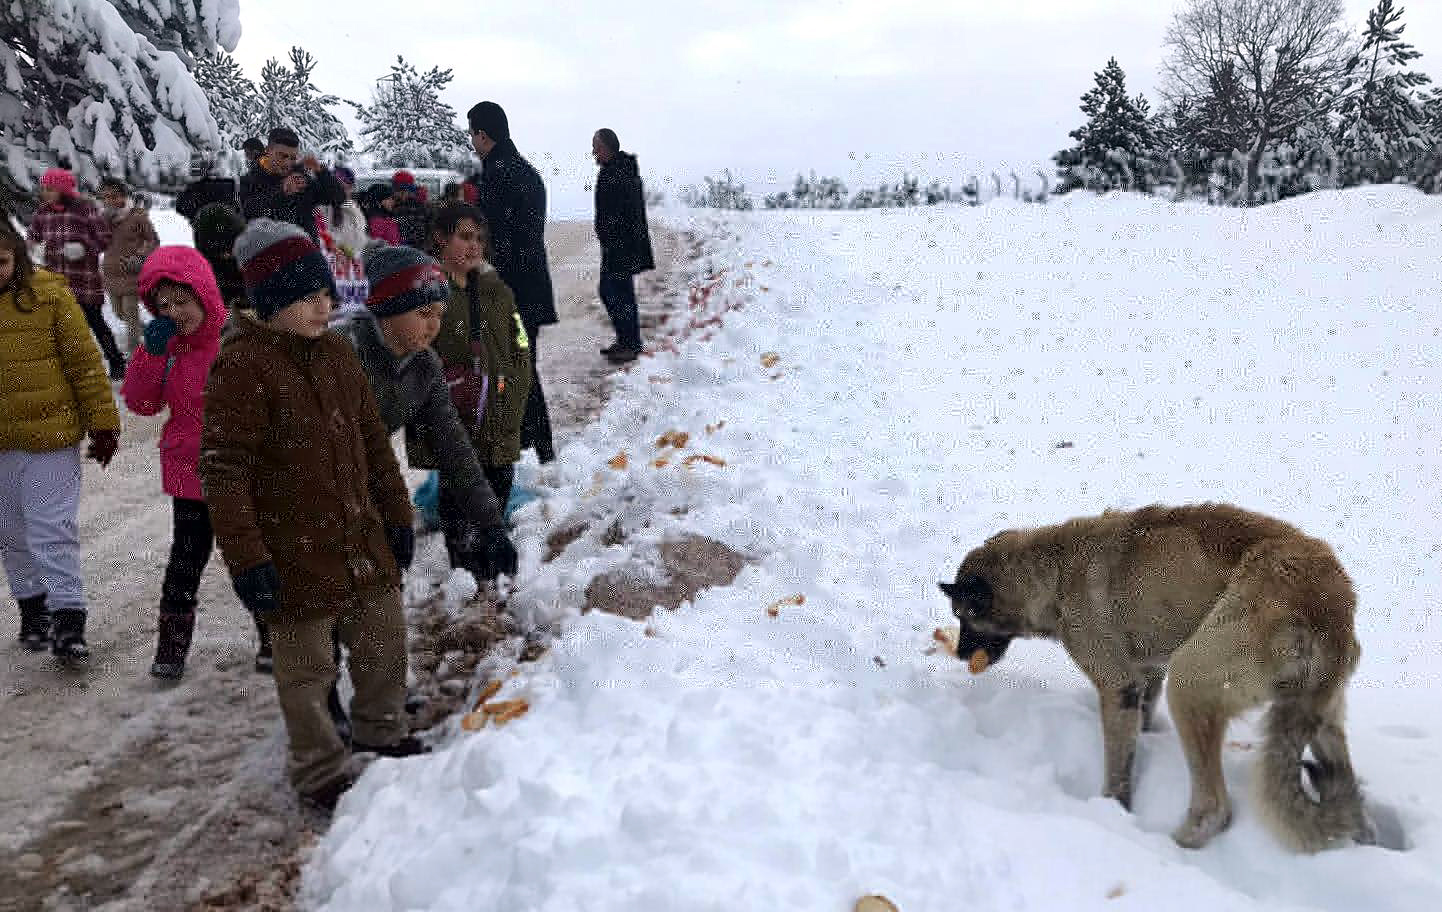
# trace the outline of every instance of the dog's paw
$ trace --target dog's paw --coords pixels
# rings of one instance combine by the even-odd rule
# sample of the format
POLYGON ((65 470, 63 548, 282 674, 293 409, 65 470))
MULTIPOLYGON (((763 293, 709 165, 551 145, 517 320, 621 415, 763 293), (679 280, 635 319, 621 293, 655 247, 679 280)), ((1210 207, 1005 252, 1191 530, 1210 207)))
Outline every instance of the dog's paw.
POLYGON ((1173 834, 1174 841, 1183 848, 1194 849, 1201 848, 1230 825, 1232 816, 1230 807, 1226 806, 1202 812, 1190 811, 1184 822, 1173 834))

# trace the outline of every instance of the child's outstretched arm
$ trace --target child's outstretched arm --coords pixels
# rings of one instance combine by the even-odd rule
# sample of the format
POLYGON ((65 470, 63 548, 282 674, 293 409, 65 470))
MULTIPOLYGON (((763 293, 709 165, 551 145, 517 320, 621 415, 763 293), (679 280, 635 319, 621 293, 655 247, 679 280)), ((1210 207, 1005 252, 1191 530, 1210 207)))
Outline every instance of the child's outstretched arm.
POLYGON ((354 383, 365 392, 359 402, 359 424, 369 473, 368 486, 371 497, 386 527, 411 528, 414 518, 409 492, 401 472, 385 426, 380 417, 369 382, 359 361, 352 353, 348 367, 354 375, 354 383))

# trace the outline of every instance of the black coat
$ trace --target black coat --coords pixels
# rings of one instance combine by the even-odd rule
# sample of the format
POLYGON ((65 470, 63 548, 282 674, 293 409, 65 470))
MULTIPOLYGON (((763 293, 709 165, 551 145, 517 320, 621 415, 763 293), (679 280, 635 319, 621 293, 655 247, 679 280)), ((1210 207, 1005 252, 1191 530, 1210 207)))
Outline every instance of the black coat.
POLYGON ((546 218, 546 190, 539 172, 520 155, 512 141, 506 140, 497 145, 483 161, 479 189, 479 206, 489 223, 492 246, 492 262, 499 276, 513 292, 519 314, 529 330, 558 322, 544 238, 546 218))
POLYGON ((207 176, 190 184, 175 200, 175 211, 188 221, 193 221, 201 209, 212 203, 223 203, 239 209, 237 198, 236 181, 231 178, 207 176))
POLYGON ((419 250, 426 250, 430 243, 431 212, 429 208, 417 200, 410 200, 396 206, 390 215, 397 222, 403 244, 419 250))
POLYGON ((598 173, 595 189, 595 228, 602 251, 601 274, 629 276, 655 269, 654 259, 647 220, 644 191, 636 156, 619 151, 598 173))
POLYGON ((242 212, 247 221, 264 218, 295 224, 313 237, 317 236, 313 210, 320 206, 338 206, 346 201, 344 186, 326 168, 310 176, 308 186, 300 193, 287 196, 282 189, 285 177, 274 175, 257 165, 241 179, 239 192, 242 212))

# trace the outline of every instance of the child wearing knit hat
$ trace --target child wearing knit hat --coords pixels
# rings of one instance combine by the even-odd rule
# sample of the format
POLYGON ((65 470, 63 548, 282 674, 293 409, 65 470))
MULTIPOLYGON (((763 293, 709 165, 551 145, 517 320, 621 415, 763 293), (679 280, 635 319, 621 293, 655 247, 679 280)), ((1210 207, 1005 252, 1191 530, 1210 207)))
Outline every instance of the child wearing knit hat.
POLYGON ((517 555, 506 531, 501 504, 494 493, 450 395, 445 371, 438 356, 429 348, 440 329, 450 293, 450 284, 435 260, 409 247, 382 247, 367 256, 366 269, 371 291, 366 310, 335 326, 352 342, 367 375, 388 432, 408 428, 408 435, 422 437, 433 454, 448 495, 458 504, 460 529, 452 537, 458 544, 453 554, 456 566, 467 570, 479 580, 517 572, 517 555))
POLYGON ((353 751, 401 757, 426 751, 406 727, 406 631, 399 586, 414 551, 413 518, 408 494, 365 373, 349 343, 325 329, 335 294, 330 268, 313 240, 296 226, 259 218, 236 240, 235 253, 254 315, 242 312, 213 367, 206 390, 201 473, 216 538, 242 603, 270 626, 277 692, 289 739, 289 776, 307 802, 329 810, 356 779, 357 769, 329 714, 326 698, 337 677, 333 636, 347 647, 355 695, 352 703, 353 751))

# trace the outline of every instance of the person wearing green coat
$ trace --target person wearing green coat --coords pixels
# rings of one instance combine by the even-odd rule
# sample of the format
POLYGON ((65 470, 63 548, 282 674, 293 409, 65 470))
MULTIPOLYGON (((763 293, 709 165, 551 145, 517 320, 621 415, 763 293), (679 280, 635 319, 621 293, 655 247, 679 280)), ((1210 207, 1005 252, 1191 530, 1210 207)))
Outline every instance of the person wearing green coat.
MULTIPOLYGON (((452 396, 485 475, 500 504, 505 507, 514 481, 514 464, 520 456, 523 420, 533 375, 530 345, 512 293, 485 258, 489 240, 486 220, 478 208, 462 203, 441 206, 435 214, 432 237, 435 254, 450 283, 450 293, 440 330, 431 346, 440 357, 452 396)), ((443 477, 439 509, 449 548, 465 493, 450 491, 443 477)), ((407 430, 408 455, 413 468, 434 468, 436 461, 419 435, 407 430)))

